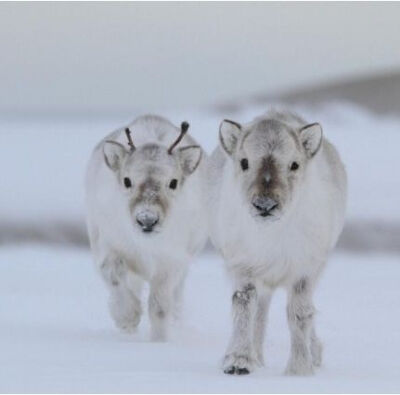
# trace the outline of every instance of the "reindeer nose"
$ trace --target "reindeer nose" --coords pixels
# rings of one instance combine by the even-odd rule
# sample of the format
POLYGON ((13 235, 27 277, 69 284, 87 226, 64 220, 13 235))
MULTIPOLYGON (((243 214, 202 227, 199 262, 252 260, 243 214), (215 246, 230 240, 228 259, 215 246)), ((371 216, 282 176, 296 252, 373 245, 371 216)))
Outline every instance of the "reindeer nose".
POLYGON ((274 209, 278 206, 278 202, 275 200, 269 197, 255 197, 252 202, 253 206, 259 211, 261 216, 265 217, 271 215, 272 210, 274 209))
POLYGON ((154 226, 158 223, 159 219, 157 215, 149 211, 144 211, 140 213, 136 216, 136 220, 139 225, 140 225, 144 233, 145 232, 152 232, 154 226))

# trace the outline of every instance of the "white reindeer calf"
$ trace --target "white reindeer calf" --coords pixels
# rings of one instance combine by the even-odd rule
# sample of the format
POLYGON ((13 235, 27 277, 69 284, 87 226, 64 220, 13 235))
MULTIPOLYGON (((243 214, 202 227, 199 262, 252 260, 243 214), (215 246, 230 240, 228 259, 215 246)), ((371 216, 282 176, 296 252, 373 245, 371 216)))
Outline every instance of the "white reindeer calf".
POLYGON ((228 374, 248 374, 257 364, 263 364, 263 339, 268 308, 273 290, 281 286, 288 290, 287 314, 291 336, 291 353, 286 370, 286 374, 305 375, 312 374, 315 367, 321 364, 322 347, 314 329, 314 309, 312 297, 317 280, 342 229, 344 221, 347 183, 345 169, 334 146, 322 137, 322 129, 318 123, 309 124, 293 113, 272 111, 245 125, 226 120, 220 125, 220 141, 222 149, 217 147, 210 159, 208 176, 209 184, 208 212, 210 216, 210 232, 213 243, 221 253, 234 280, 233 307, 233 332, 224 360, 224 372, 228 374))
POLYGON ((102 140, 95 148, 88 165, 86 179, 87 223, 91 247, 95 261, 111 293, 110 310, 117 327, 130 332, 138 326, 142 312, 140 297, 143 282, 147 281, 150 285, 148 306, 153 340, 166 340, 170 320, 178 310, 181 302, 182 289, 189 261, 193 255, 203 247, 207 237, 207 228, 203 213, 204 203, 202 199, 203 166, 201 159, 203 152, 199 145, 186 133, 189 125, 183 122, 180 130, 164 118, 149 115, 137 118, 128 128, 115 131, 102 140), (182 141, 181 148, 175 147, 182 141))

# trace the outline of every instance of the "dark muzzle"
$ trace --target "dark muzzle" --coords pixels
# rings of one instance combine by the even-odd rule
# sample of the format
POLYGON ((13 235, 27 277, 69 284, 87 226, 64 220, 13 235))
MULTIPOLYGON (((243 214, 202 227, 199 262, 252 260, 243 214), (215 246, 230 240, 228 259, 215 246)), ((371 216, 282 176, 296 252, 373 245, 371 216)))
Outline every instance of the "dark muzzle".
POLYGON ((255 208, 256 208, 260 215, 264 217, 272 215, 272 211, 278 207, 278 202, 275 200, 269 197, 262 197, 258 196, 253 199, 252 203, 255 208))
POLYGON ((145 211, 140 213, 136 216, 136 220, 140 227, 142 228, 143 232, 152 232, 154 227, 158 223, 159 219, 157 215, 149 211, 145 211))

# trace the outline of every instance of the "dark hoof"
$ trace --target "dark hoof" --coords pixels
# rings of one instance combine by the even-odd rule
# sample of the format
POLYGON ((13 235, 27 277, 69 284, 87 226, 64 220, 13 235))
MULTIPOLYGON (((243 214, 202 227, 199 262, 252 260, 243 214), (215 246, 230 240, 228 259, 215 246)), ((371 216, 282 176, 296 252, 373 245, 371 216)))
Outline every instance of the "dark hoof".
POLYGON ((234 366, 232 366, 225 369, 224 372, 226 374, 235 375, 233 374, 240 375, 246 375, 250 373, 250 371, 246 368, 238 368, 234 366))
POLYGON ((225 374, 229 374, 231 375, 235 374, 235 367, 231 366, 231 367, 226 368, 224 371, 225 374))

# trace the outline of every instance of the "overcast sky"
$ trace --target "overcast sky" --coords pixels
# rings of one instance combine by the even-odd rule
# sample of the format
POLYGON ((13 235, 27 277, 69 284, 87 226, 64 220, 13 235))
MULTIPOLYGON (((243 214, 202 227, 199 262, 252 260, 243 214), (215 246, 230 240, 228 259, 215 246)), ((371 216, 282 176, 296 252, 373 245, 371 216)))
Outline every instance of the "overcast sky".
POLYGON ((103 111, 138 109, 155 111, 163 108, 206 105, 253 94, 271 92, 347 76, 362 75, 372 72, 400 68, 400 3, 146 3, 33 3, 0 3, 0 46, 1 50, 0 73, 1 83, 0 110, 103 111))

